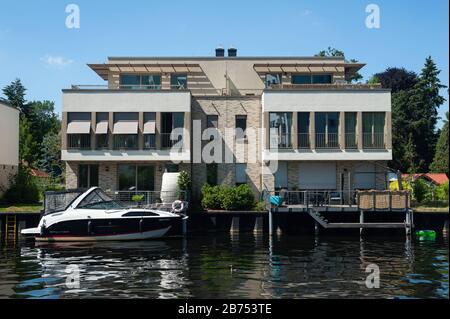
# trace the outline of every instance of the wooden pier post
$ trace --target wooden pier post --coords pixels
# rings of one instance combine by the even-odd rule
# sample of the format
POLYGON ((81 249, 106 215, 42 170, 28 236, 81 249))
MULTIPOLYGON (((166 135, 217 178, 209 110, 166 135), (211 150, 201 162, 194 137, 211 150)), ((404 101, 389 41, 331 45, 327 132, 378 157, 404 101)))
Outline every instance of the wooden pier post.
POLYGON ((410 211, 408 210, 406 211, 405 226, 405 232, 407 236, 411 235, 411 220, 410 211))
POLYGON ((230 232, 239 232, 239 218, 238 216, 234 216, 233 218, 232 216, 232 221, 231 225, 230 232))
POLYGON ((21 230, 26 229, 26 221, 19 221, 18 224, 18 236, 21 236, 21 230))
POLYGON ((183 219, 182 222, 182 230, 183 236, 186 236, 187 232, 187 219, 183 219))
POLYGON ((269 211, 269 234, 270 236, 273 235, 273 213, 271 209, 269 211))
POLYGON ((261 216, 257 216, 255 219, 255 223, 253 231, 255 232, 253 233, 262 233, 263 231, 263 217, 261 216))
POLYGON ((443 230, 442 230, 444 234, 447 234, 449 229, 449 222, 450 221, 446 220, 443 227, 443 230))
MULTIPOLYGON (((364 213, 361 209, 360 214, 360 224, 363 224, 364 222, 364 213)), ((360 234, 361 236, 363 232, 363 228, 360 228, 360 234)))

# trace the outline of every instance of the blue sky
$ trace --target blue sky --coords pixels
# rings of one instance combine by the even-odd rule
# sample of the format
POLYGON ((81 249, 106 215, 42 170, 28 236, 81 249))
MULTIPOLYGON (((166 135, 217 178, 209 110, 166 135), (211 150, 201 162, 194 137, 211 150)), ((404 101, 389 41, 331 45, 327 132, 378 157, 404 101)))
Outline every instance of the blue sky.
MULTIPOLYGON (((107 56, 211 56, 217 44, 237 46, 240 56, 279 55, 312 55, 330 46, 343 50, 348 58, 355 58, 368 64, 362 71, 365 78, 390 66, 397 66, 420 72, 426 57, 430 54, 441 70, 441 81, 447 86, 449 75, 449 35, 448 0, 419 1, 395 0, 310 0, 246 1, 242 0, 212 1, 149 1, 139 0, 117 1, 95 0, 77 0, 65 1, 57 0, 12 1, 0 0, 0 88, 4 87, 16 78, 20 78, 28 89, 28 100, 54 100, 59 113, 61 102, 61 89, 69 88, 71 84, 103 84, 101 79, 87 67, 85 63, 101 63, 106 61, 107 56), (381 10, 381 29, 368 29, 365 25, 366 14, 365 9, 369 3, 377 4, 381 10), (68 29, 65 25, 66 16, 65 7, 71 3, 77 4, 81 12, 80 29, 68 29)), ((448 102, 439 110, 442 117, 448 109, 448 102)), ((441 92, 448 99, 447 89, 441 92)))

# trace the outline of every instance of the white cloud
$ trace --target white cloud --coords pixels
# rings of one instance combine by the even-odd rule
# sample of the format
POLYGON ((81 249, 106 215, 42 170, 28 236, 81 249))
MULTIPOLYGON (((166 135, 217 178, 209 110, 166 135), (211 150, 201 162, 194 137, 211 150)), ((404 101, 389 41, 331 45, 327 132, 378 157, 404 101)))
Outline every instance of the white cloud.
POLYGON ((50 67, 54 67, 60 69, 62 69, 69 66, 74 62, 72 59, 68 59, 61 56, 57 56, 47 55, 46 56, 41 58, 41 62, 42 60, 46 65, 50 67))

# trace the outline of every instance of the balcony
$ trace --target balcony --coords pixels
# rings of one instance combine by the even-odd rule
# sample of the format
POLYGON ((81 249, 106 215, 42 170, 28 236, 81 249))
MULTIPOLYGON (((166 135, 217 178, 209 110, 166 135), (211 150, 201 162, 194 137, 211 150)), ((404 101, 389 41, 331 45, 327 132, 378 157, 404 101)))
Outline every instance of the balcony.
POLYGON ((292 144, 291 135, 289 134, 279 134, 277 135, 271 135, 270 140, 270 148, 273 149, 292 149, 292 144))
POLYGON ((301 149, 310 149, 311 145, 310 144, 310 134, 308 133, 299 133, 298 136, 298 148, 301 149))
POLYGON ((114 138, 114 149, 117 150, 137 150, 138 148, 138 135, 124 134, 122 135, 115 135, 114 138))
POLYGON ((338 149, 340 148, 339 141, 339 134, 337 133, 316 133, 315 143, 316 145, 316 149, 338 149))
POLYGON ((357 149, 357 137, 356 133, 345 133, 345 149, 351 150, 352 149, 357 149))
POLYGON ((67 137, 67 148, 73 150, 73 149, 82 150, 87 150, 91 149, 91 135, 89 134, 68 134, 67 137))
POLYGON ((161 142, 161 148, 164 149, 169 149, 173 147, 178 143, 182 142, 183 138, 182 136, 174 136, 170 133, 162 133, 160 134, 161 142))
POLYGON ((363 148, 366 149, 384 149, 386 148, 385 141, 384 133, 363 133, 363 148))

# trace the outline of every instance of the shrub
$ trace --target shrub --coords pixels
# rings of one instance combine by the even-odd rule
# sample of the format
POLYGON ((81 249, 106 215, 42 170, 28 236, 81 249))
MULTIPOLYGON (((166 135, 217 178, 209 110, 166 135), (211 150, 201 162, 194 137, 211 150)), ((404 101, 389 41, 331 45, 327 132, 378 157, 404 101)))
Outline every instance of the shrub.
POLYGON ((421 179, 418 179, 414 182, 413 187, 413 196, 419 203, 424 201, 431 198, 431 190, 427 183, 421 179))
POLYGON ((267 204, 263 201, 261 201, 257 203, 256 204, 254 208, 255 211, 262 212, 267 210, 266 205, 267 204))
POLYGON ((190 187, 191 182, 189 174, 184 170, 182 171, 181 171, 178 177, 178 182, 177 180, 179 190, 182 191, 188 191, 190 187))
POLYGON ((6 191, 3 197, 2 201, 9 204, 34 204, 39 203, 39 189, 34 179, 31 177, 27 168, 20 166, 17 174, 11 178, 11 184, 10 188, 6 191))
POLYGON ((437 187, 436 192, 436 196, 437 200, 448 201, 449 199, 449 182, 447 182, 437 187))
POLYGON ((255 203, 254 200, 254 196, 249 186, 247 185, 241 185, 236 187, 220 186, 211 186, 206 184, 202 189, 202 195, 203 195, 201 203, 204 208, 214 209, 235 210, 239 210, 252 209, 255 203))

